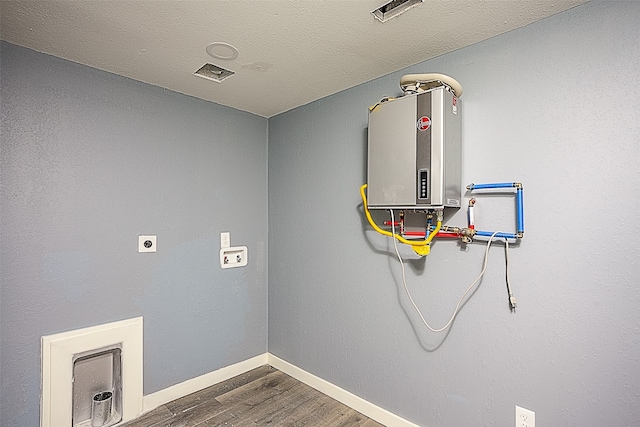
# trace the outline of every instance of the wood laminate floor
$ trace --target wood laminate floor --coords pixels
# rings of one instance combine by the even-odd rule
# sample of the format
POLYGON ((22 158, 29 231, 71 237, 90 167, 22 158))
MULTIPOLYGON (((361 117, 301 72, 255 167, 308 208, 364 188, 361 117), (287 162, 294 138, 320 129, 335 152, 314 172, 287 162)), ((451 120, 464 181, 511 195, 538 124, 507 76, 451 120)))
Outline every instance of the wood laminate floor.
POLYGON ((205 427, 222 426, 226 427, 261 426, 356 427, 382 427, 379 423, 268 365, 265 365, 238 376, 163 405, 133 421, 123 424, 122 427, 205 427))

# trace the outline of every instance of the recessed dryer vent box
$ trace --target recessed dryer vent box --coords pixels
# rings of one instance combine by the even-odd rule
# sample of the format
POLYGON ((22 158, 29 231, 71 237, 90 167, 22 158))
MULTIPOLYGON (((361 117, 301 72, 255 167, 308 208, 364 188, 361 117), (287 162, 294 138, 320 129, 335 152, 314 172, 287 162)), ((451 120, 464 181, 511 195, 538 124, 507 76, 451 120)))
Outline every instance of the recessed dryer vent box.
POLYGON ((425 210, 449 207, 458 209, 461 205, 462 192, 461 177, 461 101, 443 86, 431 90, 407 95, 379 103, 370 110, 368 132, 368 185, 367 192, 369 209, 402 209, 425 210))

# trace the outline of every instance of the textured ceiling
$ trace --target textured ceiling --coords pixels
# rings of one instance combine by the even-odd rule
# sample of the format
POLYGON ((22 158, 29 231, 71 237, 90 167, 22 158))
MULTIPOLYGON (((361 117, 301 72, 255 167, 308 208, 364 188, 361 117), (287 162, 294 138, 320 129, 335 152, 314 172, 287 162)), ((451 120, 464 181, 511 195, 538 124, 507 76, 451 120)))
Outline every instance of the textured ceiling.
POLYGON ((370 12, 383 4, 386 0, 208 0, 161 1, 139 0, 9 1, 1 0, 0 5, 0 36, 5 41, 179 92, 267 117, 420 62, 525 25, 581 4, 587 0, 428 0, 398 17, 384 23, 378 22, 370 12), (194 72, 207 62, 235 71, 234 75, 220 83, 193 76, 194 72), (228 42, 239 51, 237 58, 230 60, 214 59, 207 54, 206 46, 214 42, 228 42))

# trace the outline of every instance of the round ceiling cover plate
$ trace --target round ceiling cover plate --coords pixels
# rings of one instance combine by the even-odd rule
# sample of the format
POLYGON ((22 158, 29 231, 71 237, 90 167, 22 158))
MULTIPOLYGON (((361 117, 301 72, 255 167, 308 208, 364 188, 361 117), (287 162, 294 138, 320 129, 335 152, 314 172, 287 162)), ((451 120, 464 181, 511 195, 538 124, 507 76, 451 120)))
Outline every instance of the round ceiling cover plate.
POLYGON ((226 60, 231 60, 237 58, 238 54, 238 50, 233 46, 227 43, 223 42, 216 42, 209 44, 206 48, 207 53, 214 58, 226 60))

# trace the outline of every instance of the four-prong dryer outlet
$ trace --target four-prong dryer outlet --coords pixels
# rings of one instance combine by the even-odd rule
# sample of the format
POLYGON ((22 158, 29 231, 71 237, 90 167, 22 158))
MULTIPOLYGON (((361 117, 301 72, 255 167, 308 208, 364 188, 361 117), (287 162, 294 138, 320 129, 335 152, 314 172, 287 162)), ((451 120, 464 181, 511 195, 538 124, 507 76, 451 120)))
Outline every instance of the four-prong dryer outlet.
POLYGON ((138 235, 138 253, 156 253, 157 236, 155 235, 138 235))

